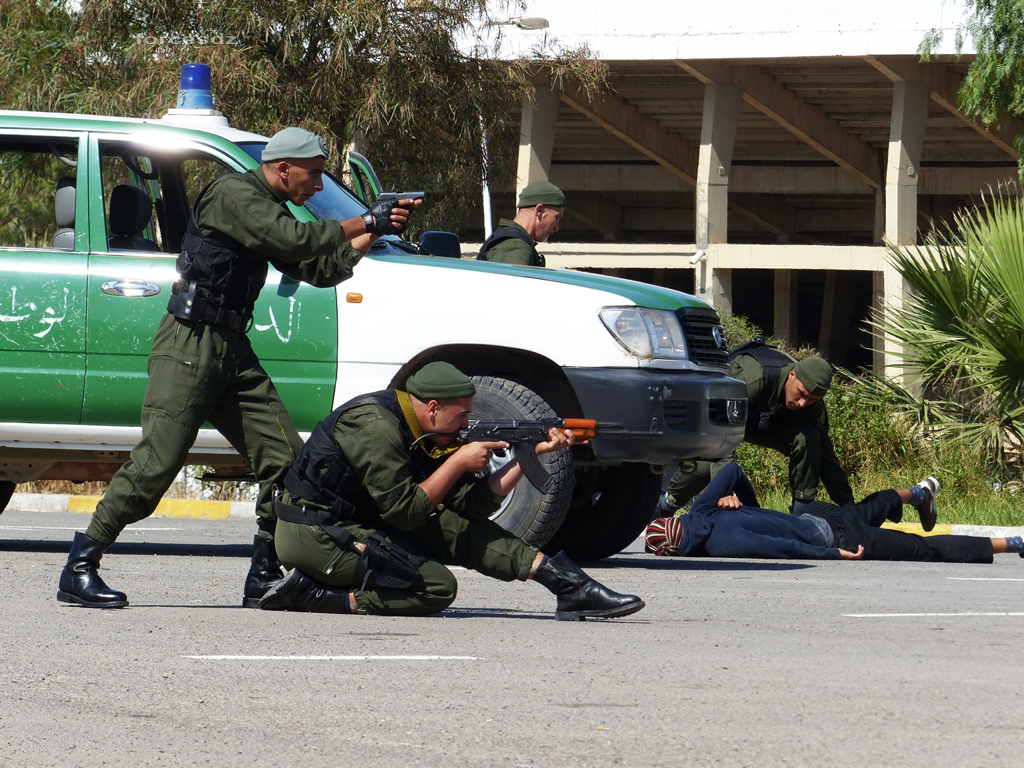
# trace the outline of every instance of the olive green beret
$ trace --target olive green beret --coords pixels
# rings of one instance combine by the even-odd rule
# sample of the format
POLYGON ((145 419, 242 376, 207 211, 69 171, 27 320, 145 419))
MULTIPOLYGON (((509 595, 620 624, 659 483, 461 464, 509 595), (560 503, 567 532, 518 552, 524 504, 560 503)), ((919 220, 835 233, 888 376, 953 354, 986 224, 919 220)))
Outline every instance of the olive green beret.
POLYGON ((328 149, 326 142, 319 136, 303 129, 298 127, 287 127, 276 133, 268 142, 262 153, 262 162, 266 163, 277 160, 297 158, 327 157, 328 149))
POLYGON ((547 181, 537 181, 526 186, 520 194, 517 208, 530 208, 542 204, 552 206, 564 207, 566 202, 565 196, 559 188, 547 181))
POLYGON ((471 379, 447 362, 434 362, 425 366, 408 379, 406 386, 407 391, 424 401, 474 396, 476 392, 475 384, 471 379))
POLYGON ((811 395, 824 396, 829 390, 833 374, 833 368, 829 362, 819 357, 808 357, 797 363, 794 369, 798 378, 811 395))

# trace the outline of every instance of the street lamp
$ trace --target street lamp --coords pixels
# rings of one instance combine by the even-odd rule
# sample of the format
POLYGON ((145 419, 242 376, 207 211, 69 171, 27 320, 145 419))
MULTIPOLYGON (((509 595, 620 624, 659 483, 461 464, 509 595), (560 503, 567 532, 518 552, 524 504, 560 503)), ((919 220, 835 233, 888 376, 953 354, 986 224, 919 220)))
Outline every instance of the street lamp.
MULTIPOLYGON (((482 146, 483 171, 482 176, 482 193, 484 232, 485 241, 492 233, 492 220, 491 201, 487 171, 489 163, 489 157, 485 125, 482 113, 480 119, 482 146)), ((488 20, 482 26, 488 28, 498 26, 513 26, 525 31, 533 31, 549 28, 549 23, 547 19, 540 17, 514 17, 504 20, 488 20)), ((483 51, 483 44, 479 28, 474 27, 474 32, 478 44, 477 49, 478 53, 483 51)))

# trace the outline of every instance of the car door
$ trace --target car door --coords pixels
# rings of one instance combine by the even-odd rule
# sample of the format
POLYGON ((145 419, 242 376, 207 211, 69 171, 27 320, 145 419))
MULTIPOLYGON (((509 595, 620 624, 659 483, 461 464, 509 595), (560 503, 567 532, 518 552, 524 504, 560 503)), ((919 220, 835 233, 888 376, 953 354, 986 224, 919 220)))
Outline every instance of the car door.
POLYGON ((83 134, 56 131, 0 130, 0 275, 0 380, 4 384, 0 404, 0 422, 41 422, 78 424, 81 417, 85 372, 87 296, 86 273, 88 245, 88 180, 78 159, 85 157, 83 134))

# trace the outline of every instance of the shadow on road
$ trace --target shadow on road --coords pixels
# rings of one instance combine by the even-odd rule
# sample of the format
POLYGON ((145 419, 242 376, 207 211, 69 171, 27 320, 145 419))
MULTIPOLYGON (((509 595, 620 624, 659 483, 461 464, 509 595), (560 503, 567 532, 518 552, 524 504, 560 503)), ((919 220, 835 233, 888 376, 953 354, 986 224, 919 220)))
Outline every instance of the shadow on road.
POLYGON ((598 561, 580 563, 586 570, 591 571, 619 568, 631 568, 658 571, 785 571, 817 568, 816 564, 801 562, 771 562, 736 559, 722 559, 670 557, 617 557, 598 561))
MULTIPOLYGON (((118 541, 104 555, 140 555, 229 557, 252 558, 252 544, 210 544, 123 542, 118 541)), ((12 539, 0 539, 0 552, 61 553, 66 554, 70 552, 71 540, 59 541, 12 539)))

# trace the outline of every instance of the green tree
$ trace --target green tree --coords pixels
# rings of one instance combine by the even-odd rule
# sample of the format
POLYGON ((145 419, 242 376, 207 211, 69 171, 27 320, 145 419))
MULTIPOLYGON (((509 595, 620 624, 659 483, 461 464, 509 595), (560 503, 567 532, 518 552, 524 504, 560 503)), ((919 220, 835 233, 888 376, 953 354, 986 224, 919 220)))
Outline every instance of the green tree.
POLYGON ((1021 398, 1024 387, 1024 202, 1015 196, 999 195, 986 198, 978 208, 959 212, 952 226, 921 246, 888 246, 888 259, 913 288, 901 308, 888 307, 875 324, 877 331, 904 349, 899 355, 912 391, 897 381, 873 380, 876 393, 914 419, 931 438, 968 442, 996 465, 1019 460, 1019 451, 1024 442, 1024 408, 1021 398))
MULTIPOLYGON (((956 53, 960 56, 967 41, 972 41, 977 56, 971 63, 958 95, 959 107, 967 114, 976 118, 986 125, 998 124, 1007 115, 1024 115, 1024 3, 1019 0, 964 0, 965 11, 963 20, 957 25, 954 42, 956 53)), ((942 30, 932 29, 918 48, 923 61, 930 61, 943 37, 942 30)), ((1020 176, 1024 179, 1024 132, 1016 135, 1014 144, 1018 152, 1020 176)))
POLYGON ((423 188, 432 192, 426 209, 415 220, 419 227, 450 227, 464 219, 478 197, 483 173, 481 123, 491 149, 488 176, 494 184, 510 181, 521 101, 541 66, 555 81, 570 77, 589 90, 603 86, 605 71, 586 48, 566 50, 555 44, 533 51, 528 59, 498 62, 482 44, 462 51, 459 44, 486 26, 517 7, 504 2, 493 13, 485 0, 337 0, 331 3, 307 3, 290 0, 81 0, 0 0, 0 101, 6 108, 156 117, 174 105, 181 63, 202 62, 212 65, 216 105, 238 126, 267 135, 286 125, 298 125, 324 135, 332 145, 334 168, 356 125, 363 132, 384 185, 396 188, 423 188))

